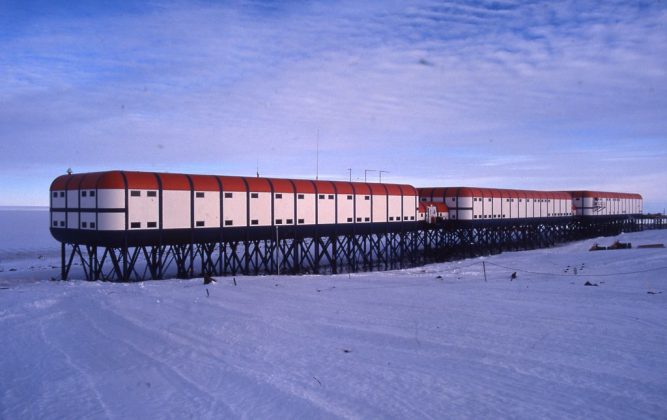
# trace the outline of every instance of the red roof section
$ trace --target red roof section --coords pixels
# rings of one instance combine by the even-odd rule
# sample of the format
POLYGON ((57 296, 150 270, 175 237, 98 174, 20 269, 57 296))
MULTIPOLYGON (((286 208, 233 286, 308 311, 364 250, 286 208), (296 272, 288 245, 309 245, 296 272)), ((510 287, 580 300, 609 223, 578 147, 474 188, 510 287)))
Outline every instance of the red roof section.
POLYGON ((440 213, 447 213, 450 211, 449 210, 445 203, 441 202, 432 202, 429 201, 425 202, 420 202, 419 205, 419 211, 421 212, 425 212, 427 207, 435 207, 437 212, 440 213))
POLYGON ((220 187, 217 180, 215 176, 205 175, 191 175, 191 178, 193 185, 195 191, 220 191, 220 187))
POLYGON ((369 184, 365 183, 353 182, 352 184, 355 190, 357 195, 369 195, 371 194, 371 190, 369 186, 369 184))
POLYGON ((354 194, 354 191, 352 186, 350 182, 346 182, 334 181, 338 194, 354 194))
POLYGON ((302 194, 315 194, 315 188, 313 184, 310 180, 293 180, 294 184, 296 188, 296 192, 302 194))
POLYGON ((122 175, 121 171, 110 171, 108 172, 101 173, 97 180, 96 188, 103 189, 125 189, 125 182, 122 175))
POLYGON ((290 181, 291 180, 281 179, 270 179, 270 181, 273 186, 274 192, 277 193, 294 193, 294 187, 290 181))
MULTIPOLYGON (((180 174, 158 174, 161 180, 163 190, 190 190, 191 188, 190 183, 186 175, 180 174)), ((132 182, 128 172, 128 188, 144 188, 146 189, 157 188, 157 183, 154 187, 147 184, 139 186, 139 180, 133 181, 132 182), (135 181, 137 186, 133 186, 135 181)))
POLYGON ((248 185, 248 190, 252 192, 271 192, 271 186, 266 178, 254 178, 248 177, 243 179, 245 179, 248 185))
POLYGON ((218 176, 217 178, 220 180, 224 191, 229 192, 246 192, 247 188, 245 183, 241 177, 225 176, 218 176))
POLYGON ((640 194, 632 193, 605 192, 600 191, 570 191, 573 197, 604 198, 612 198, 635 199, 642 199, 642 196, 640 194))
POLYGON ((318 194, 334 194, 337 192, 334 188, 334 183, 331 181, 325 181, 317 180, 319 181, 314 181, 317 191, 318 194))
POLYGON ((368 185, 371 191, 372 196, 373 195, 387 195, 387 191, 384 185, 385 184, 374 183, 370 183, 366 185, 368 185))

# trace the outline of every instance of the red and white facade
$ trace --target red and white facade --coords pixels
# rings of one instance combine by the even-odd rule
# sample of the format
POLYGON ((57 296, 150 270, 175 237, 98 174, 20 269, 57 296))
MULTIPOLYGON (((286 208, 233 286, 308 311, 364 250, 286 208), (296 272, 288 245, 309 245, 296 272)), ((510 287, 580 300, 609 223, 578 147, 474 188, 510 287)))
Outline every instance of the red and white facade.
POLYGON ((542 192, 538 191, 459 187, 451 187, 447 188, 419 188, 420 202, 436 202, 445 203, 449 210, 449 219, 466 221, 489 220, 570 217, 573 213, 571 195, 565 192, 542 192))
POLYGON ((581 216, 607 216, 624 215, 641 214, 643 211, 643 198, 640 194, 594 191, 570 191, 575 209, 575 214, 581 216))
POLYGON ((190 239, 200 231, 208 231, 209 235, 220 235, 222 231, 286 226, 299 227, 408 223, 417 221, 417 193, 414 187, 407 185, 259 178, 119 171, 102 172, 60 176, 51 184, 51 229, 56 237, 59 230, 85 232, 156 232, 154 237, 164 241, 170 232, 186 232, 190 239))

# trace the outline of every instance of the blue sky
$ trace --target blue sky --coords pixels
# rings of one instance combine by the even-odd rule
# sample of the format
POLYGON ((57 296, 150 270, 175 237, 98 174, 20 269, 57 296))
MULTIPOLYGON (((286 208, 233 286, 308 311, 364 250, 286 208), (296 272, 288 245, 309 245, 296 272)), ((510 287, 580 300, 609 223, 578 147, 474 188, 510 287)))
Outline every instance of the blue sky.
POLYGON ((0 205, 47 205, 49 181, 70 167, 76 172, 115 169, 254 175, 258 165, 261 176, 314 178, 319 131, 319 178, 346 180, 351 167, 354 179, 363 179, 365 169, 384 169, 383 180, 423 186, 458 185, 540 189, 600 189, 643 193, 649 210, 660 210, 667 205, 667 9, 666 1, 634 2, 612 1, 423 1, 343 2, 89 1, 4 1, 0 3, 0 178, 3 192, 0 205))

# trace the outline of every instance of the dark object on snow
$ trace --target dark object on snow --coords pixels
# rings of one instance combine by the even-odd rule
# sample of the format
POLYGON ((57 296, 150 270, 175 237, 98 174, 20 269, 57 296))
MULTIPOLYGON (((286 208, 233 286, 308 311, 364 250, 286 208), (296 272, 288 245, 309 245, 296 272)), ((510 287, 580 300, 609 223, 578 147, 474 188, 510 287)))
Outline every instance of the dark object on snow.
POLYGON ((439 275, 435 278, 438 279, 442 279, 442 277, 443 276, 439 275))
POLYGON ((632 247, 631 243, 624 243, 617 240, 613 243, 613 244, 606 248, 609 250, 624 249, 628 249, 632 248, 632 247))
POLYGON ((210 295, 208 288, 206 288, 207 297, 211 296, 210 295))
POLYGON ((585 281, 587 282, 583 285, 586 286, 596 286, 597 288, 598 284, 589 282, 590 281, 585 281))
POLYGON ((233 277, 233 282, 234 286, 237 286, 237 283, 235 277, 233 277))
POLYGON ((511 275, 510 280, 512 281, 516 279, 517 277, 517 273, 515 272, 514 271, 511 275))
POLYGON ((11 268, 10 267, 9 272, 14 272, 18 270, 15 268, 11 268))
POLYGON ((648 291, 647 294, 655 295, 658 294, 662 294, 662 291, 655 292, 651 291, 648 291))
POLYGON ((665 245, 661 243, 657 243, 659 244, 650 244, 640 245, 636 248, 665 248, 665 245))
POLYGON ((211 283, 215 283, 217 281, 214 278, 207 274, 207 275, 204 276, 204 284, 207 285, 211 283))
POLYGON ((600 246, 596 242, 589 250, 590 251, 594 251, 605 250, 608 248, 600 246))

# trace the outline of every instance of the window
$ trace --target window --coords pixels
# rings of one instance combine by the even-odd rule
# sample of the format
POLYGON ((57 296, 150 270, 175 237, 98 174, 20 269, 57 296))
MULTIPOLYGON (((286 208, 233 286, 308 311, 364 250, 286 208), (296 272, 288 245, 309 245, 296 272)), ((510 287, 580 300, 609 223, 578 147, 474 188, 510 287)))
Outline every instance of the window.
POLYGON ((136 229, 141 228, 141 223, 139 222, 132 222, 130 227, 133 229, 136 229))
POLYGON ((282 194, 280 193, 276 193, 275 195, 275 199, 282 199, 282 194))
POLYGON ((203 198, 205 197, 205 193, 203 192, 196 192, 196 198, 203 198))
POLYGON ((57 192, 53 192, 53 198, 57 198, 58 197, 58 193, 57 192))
POLYGON ((392 217, 391 215, 389 218, 389 221, 393 221, 394 219, 393 215, 392 217))
POLYGON ((59 194, 59 195, 61 198, 65 197, 65 195, 64 191, 61 191, 59 194))
POLYGON ((229 192, 225 192, 227 193, 224 193, 224 198, 231 198, 233 197, 233 193, 229 192))
POLYGON ((147 222, 147 228, 156 228, 157 226, 157 222, 147 222))
POLYGON ((403 220, 408 220, 408 216, 404 216, 403 220))
POLYGON ((87 192, 85 191, 81 191, 81 195, 82 197, 86 197, 87 196, 87 192))
POLYGON ((251 198, 255 199, 258 198, 258 193, 251 193, 251 198))
POLYGON ((353 218, 347 218, 347 222, 349 223, 353 222, 353 218))
POLYGON ((298 199, 304 199, 304 194, 298 194, 298 199))
POLYGON ((57 221, 53 221, 53 226, 56 227, 58 226, 58 222, 57 221))
POLYGON ((286 219, 286 224, 293 224, 293 219, 286 219))
POLYGON ((473 215, 473 217, 475 220, 478 216, 477 215, 473 215))
POLYGON ((81 222, 81 227, 83 228, 87 228, 87 222, 81 222))
POLYGON ((258 225, 258 221, 257 219, 253 219, 252 221, 251 219, 251 225, 258 225))
POLYGON ((410 216, 410 220, 414 220, 414 216, 410 216))
POLYGON ((141 196, 141 192, 136 190, 132 190, 134 191, 131 191, 130 195, 133 197, 139 197, 141 196))
POLYGON ((225 220, 224 225, 227 226, 231 226, 233 225, 233 221, 231 220, 225 220))
POLYGON ((359 216, 356 220, 357 222, 361 222, 362 218, 360 217, 359 216))
POLYGON ((205 222, 203 221, 196 221, 196 227, 203 227, 205 226, 205 222))
POLYGON ((353 196, 351 195, 347 195, 347 200, 352 200, 353 198, 353 196))
POLYGON ((328 199, 334 199, 334 195, 330 194, 329 196, 328 194, 328 199))
POLYGON ((96 227, 95 222, 91 222, 90 224, 90 228, 93 229, 96 227))
POLYGON ((365 201, 366 200, 370 200, 370 196, 364 196, 365 201))
POLYGON ((324 199, 325 197, 325 195, 323 194, 321 194, 319 195, 318 196, 319 199, 324 199))
POLYGON ((147 191, 147 197, 155 197, 157 196, 157 192, 155 191, 147 191))
POLYGON ((282 224, 282 219, 276 219, 275 222, 276 225, 278 225, 282 224))
POLYGON ((65 227, 65 222, 64 221, 60 221, 60 227, 65 227))
POLYGON ((487 201, 490 202, 493 200, 490 198, 489 197, 487 201))
POLYGON ((90 191, 89 193, 89 197, 95 197, 96 192, 94 191, 90 191))
POLYGON ((365 217, 364 221, 369 222, 370 220, 370 218, 369 217, 365 217))
POLYGON ((298 219, 298 223, 301 224, 305 223, 305 220, 303 219, 298 219))

